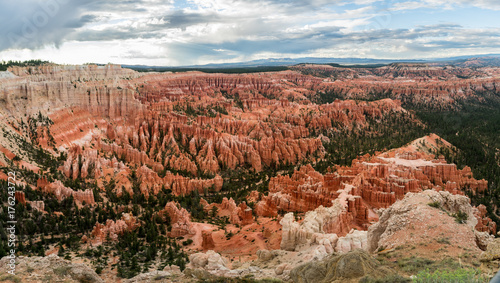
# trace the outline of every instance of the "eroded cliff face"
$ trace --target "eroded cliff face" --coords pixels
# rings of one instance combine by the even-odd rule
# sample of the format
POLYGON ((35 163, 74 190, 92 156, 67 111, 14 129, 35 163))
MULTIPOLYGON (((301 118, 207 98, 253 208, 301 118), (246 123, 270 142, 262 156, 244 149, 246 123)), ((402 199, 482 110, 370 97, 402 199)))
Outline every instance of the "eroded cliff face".
POLYGON ((324 77, 328 77, 329 83, 324 82, 322 92, 334 94, 339 98, 365 98, 388 97, 399 100, 410 105, 431 109, 451 109, 457 107, 456 102, 471 99, 483 100, 479 95, 486 91, 498 94, 500 81, 498 77, 497 68, 484 67, 480 68, 475 68, 448 66, 438 66, 434 64, 408 64, 400 63, 378 68, 358 68, 354 69, 334 67, 326 65, 306 65, 294 66, 293 69, 305 74, 320 75, 324 77))
MULTIPOLYGON (((139 180, 140 192, 146 196, 158 194, 163 188, 171 190, 175 195, 187 195, 194 191, 201 193, 221 191, 224 183, 221 172, 245 167, 255 172, 283 165, 317 161, 326 154, 322 144, 330 139, 321 134, 341 129, 367 126, 367 120, 377 120, 392 113, 406 113, 398 100, 386 99, 370 102, 344 100, 320 105, 313 103, 318 91, 343 93, 347 97, 385 91, 388 86, 398 98, 411 95, 395 89, 412 90, 411 98, 422 99, 429 95, 443 99, 459 99, 455 94, 469 96, 482 88, 496 89, 496 82, 483 77, 490 71, 419 65, 397 64, 377 69, 345 69, 328 66, 305 65, 296 68, 299 72, 291 71, 245 75, 191 73, 161 74, 141 74, 115 66, 45 66, 24 68, 14 67, 9 71, 14 75, 0 80, 4 104, 3 113, 12 132, 53 152, 60 150, 67 153, 66 161, 59 169, 69 179, 95 178, 100 186, 113 179, 118 197, 124 190, 132 194, 133 177, 139 180), (332 81, 302 74, 306 70, 337 76, 338 80, 332 81), (472 80, 461 80, 461 85, 454 82, 461 76, 476 78, 478 85, 471 87, 472 80), (414 91, 435 92, 416 95, 414 91), (372 82, 363 86, 368 79, 372 82), (40 119, 47 113, 47 119, 40 119)), ((351 167, 333 167, 331 173, 321 175, 309 165, 303 166, 291 176, 279 176, 270 180, 268 194, 255 205, 255 213, 260 216, 274 216, 280 211, 308 212, 320 206, 329 207, 343 189, 353 197, 348 200, 343 223, 336 232, 345 234, 353 227, 362 227, 377 219, 373 209, 388 207, 409 192, 416 192, 429 188, 443 189, 460 195, 465 187, 480 192, 486 189, 486 181, 473 179, 469 167, 458 171, 455 165, 433 158, 428 154, 406 148, 374 156, 365 156, 354 160, 351 167)), ((71 194, 89 204, 94 203, 90 192, 69 193, 60 183, 55 183, 38 187, 63 196, 71 194)), ((223 202, 221 210, 229 210, 233 223, 251 223, 246 207, 227 209, 223 202)), ((9 145, 3 148, 11 157, 16 156, 15 146, 9 145)), ((423 142, 433 143, 436 137, 428 137, 423 142)))
POLYGON ((113 65, 101 66, 65 66, 50 65, 34 67, 12 67, 10 70, 17 78, 0 80, 0 87, 2 95, 3 108, 15 116, 22 114, 35 114, 40 111, 49 113, 56 109, 77 106, 88 111, 94 115, 115 118, 120 118, 128 116, 132 117, 141 112, 142 106, 134 97, 134 90, 119 86, 124 84, 123 80, 134 78, 140 76, 136 72, 113 65))
MULTIPOLYGON (((99 184, 111 178, 120 183, 116 193, 121 194, 122 186, 130 193, 130 182, 122 179, 136 166, 142 179, 141 192, 147 195, 158 193, 162 182, 177 195, 188 194, 193 191, 220 190, 224 184, 219 173, 244 167, 259 173, 266 168, 302 162, 314 162, 324 156, 323 142, 329 139, 317 133, 333 131, 343 128, 365 127, 368 119, 375 120, 394 112, 405 112, 398 101, 388 99, 372 102, 336 101, 330 104, 318 105, 309 102, 308 98, 322 87, 322 80, 291 71, 248 75, 207 74, 197 72, 181 74, 141 74, 112 65, 104 66, 47 66, 23 68, 15 67, 10 70, 14 76, 0 80, 4 106, 2 112, 13 135, 24 139, 56 154, 61 151, 69 154, 61 170, 67 178, 97 178, 99 184)), ((14 156, 20 150, 11 142, 4 149, 14 156)))

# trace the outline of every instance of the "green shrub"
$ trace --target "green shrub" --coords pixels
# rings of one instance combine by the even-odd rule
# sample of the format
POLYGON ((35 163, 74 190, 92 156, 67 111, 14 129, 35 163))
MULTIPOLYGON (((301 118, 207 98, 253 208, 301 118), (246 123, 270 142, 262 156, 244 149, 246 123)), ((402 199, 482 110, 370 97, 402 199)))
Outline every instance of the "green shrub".
POLYGON ((279 283, 284 281, 282 281, 274 278, 270 278, 256 279, 244 277, 242 278, 234 278, 216 277, 218 278, 208 279, 203 280, 200 282, 209 283, 279 283))
POLYGON ((440 208, 441 206, 440 202, 438 201, 433 201, 435 202, 428 203, 428 205, 434 208, 440 208))
POLYGON ((441 244, 445 244, 450 245, 451 243, 448 238, 440 238, 437 240, 435 241, 441 244))
POLYGON ((67 274, 71 268, 70 266, 59 266, 61 267, 57 267, 53 269, 53 271, 56 275, 60 276, 63 276, 67 274))
POLYGON ((465 283, 477 283, 488 282, 488 280, 479 274, 479 272, 473 269, 468 269, 460 268, 453 270, 438 270, 431 273, 428 269, 424 271, 419 272, 412 282, 421 283, 448 282, 465 283))
POLYGON ((370 276, 366 276, 359 280, 360 283, 408 283, 412 281, 411 279, 401 276, 397 274, 392 274, 386 276, 382 278, 373 278, 370 276))
POLYGON ((406 258, 398 260, 397 262, 400 268, 406 272, 412 273, 415 272, 425 269, 434 264, 434 261, 433 261, 429 259, 417 257, 409 257, 411 258, 406 258))
POLYGON ((455 217, 456 222, 460 224, 465 224, 468 218, 468 217, 467 213, 460 211, 454 214, 453 213, 453 217, 455 217))
POLYGON ((0 277, 0 282, 10 282, 21 283, 21 279, 14 275, 8 274, 0 277))
POLYGON ((102 266, 98 266, 95 268, 95 272, 98 274, 101 274, 103 270, 103 267, 102 266))

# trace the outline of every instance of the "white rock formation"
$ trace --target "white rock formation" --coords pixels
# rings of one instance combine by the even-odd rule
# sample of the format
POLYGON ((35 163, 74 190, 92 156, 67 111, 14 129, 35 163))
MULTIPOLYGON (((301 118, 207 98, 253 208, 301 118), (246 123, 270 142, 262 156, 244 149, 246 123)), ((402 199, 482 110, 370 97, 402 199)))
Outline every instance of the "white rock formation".
POLYGON ((294 220, 293 213, 287 213, 280 222, 282 226, 282 240, 280 246, 281 250, 296 251, 303 251, 307 250, 312 251, 317 255, 323 251, 327 254, 331 254, 335 251, 345 253, 356 248, 367 249, 367 231, 362 231, 352 230, 347 236, 338 238, 337 234, 324 232, 324 227, 330 222, 338 217, 342 213, 345 208, 340 202, 334 202, 334 206, 326 208, 321 206, 314 210, 306 213, 304 220, 300 223, 294 220), (315 246, 320 246, 320 249, 308 249, 315 246))
POLYGON ((336 244, 335 251, 341 253, 346 253, 352 250, 359 249, 367 250, 368 246, 367 239, 367 231, 351 230, 349 234, 348 234, 344 237, 339 238, 339 239, 336 244))
POLYGON ((208 271, 224 271, 228 270, 227 266, 228 260, 212 250, 210 250, 205 253, 196 253, 189 256, 189 260, 190 262, 187 267, 195 269, 200 268, 204 269, 208 271))

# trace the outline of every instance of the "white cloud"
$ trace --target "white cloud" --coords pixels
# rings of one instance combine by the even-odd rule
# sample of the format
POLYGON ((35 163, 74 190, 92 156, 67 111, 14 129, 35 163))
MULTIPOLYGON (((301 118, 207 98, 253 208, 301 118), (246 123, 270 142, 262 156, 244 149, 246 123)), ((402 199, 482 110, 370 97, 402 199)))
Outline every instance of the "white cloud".
MULTIPOLYGON (((457 25, 418 26, 408 29, 402 29, 391 25, 391 16, 409 10, 417 10, 421 8, 446 9, 469 5, 485 8, 499 9, 500 3, 492 0, 457 0, 416 0, 403 2, 388 0, 358 0, 349 2, 338 0, 188 0, 180 6, 173 1, 153 0, 118 0, 112 1, 68 0, 67 12, 55 16, 35 34, 35 40, 21 44, 13 45, 6 42, 0 43, 0 59, 29 59, 34 58, 49 59, 60 63, 109 62, 132 64, 181 65, 256 59, 268 57, 289 57, 312 56, 397 58, 422 57, 435 57, 439 54, 446 54, 446 50, 455 53, 487 52, 498 53, 498 29, 467 29, 457 25)), ((0 16, 12 14, 33 15, 40 7, 33 4, 35 0, 19 0, 32 5, 22 8, 6 3, 0 3, 0 16)), ((433 19, 427 14, 422 15, 431 22, 439 23, 439 19, 433 19)), ((14 29, 21 30, 23 22, 14 22, 14 29)))
POLYGON ((396 11, 411 10, 422 8, 441 9, 452 9, 469 6, 473 7, 477 7, 490 10, 500 10, 500 1, 496 0, 421 0, 419 1, 415 1, 397 2, 391 6, 390 10, 396 11))
POLYGON ((427 4, 423 2, 413 1, 410 1, 406 2, 399 2, 393 5, 393 6, 389 9, 393 11, 410 10, 429 7, 428 6, 427 4))

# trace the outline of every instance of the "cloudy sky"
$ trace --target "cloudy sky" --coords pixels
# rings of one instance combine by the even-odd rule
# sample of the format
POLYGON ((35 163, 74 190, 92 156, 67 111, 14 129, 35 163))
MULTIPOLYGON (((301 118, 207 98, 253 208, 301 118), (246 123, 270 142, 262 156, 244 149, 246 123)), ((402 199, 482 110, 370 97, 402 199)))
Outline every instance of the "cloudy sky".
POLYGON ((351 1, 333 0, 105 0, 17 0, 17 1, 0 1, 0 60, 44 59, 58 63, 77 64, 90 62, 105 63, 160 65, 168 66, 245 61, 268 58, 326 57, 346 57, 400 59, 429 58, 482 54, 500 53, 500 0, 357 0, 351 1))

